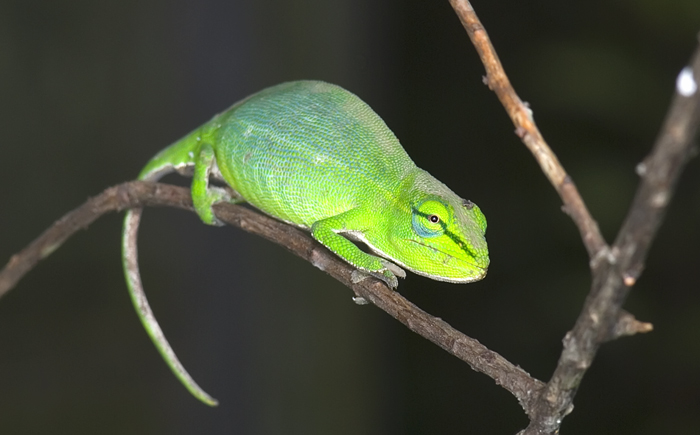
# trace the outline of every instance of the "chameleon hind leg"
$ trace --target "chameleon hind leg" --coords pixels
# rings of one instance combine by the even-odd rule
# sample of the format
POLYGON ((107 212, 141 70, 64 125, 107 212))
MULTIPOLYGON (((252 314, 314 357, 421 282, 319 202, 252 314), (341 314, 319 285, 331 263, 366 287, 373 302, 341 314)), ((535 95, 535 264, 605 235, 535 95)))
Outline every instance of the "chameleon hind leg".
POLYGON ((234 197, 224 188, 210 185, 210 176, 216 165, 216 159, 213 147, 207 143, 203 143, 199 149, 195 161, 191 191, 194 207, 201 220, 206 224, 220 226, 224 224, 216 218, 211 207, 218 202, 240 203, 244 199, 234 197))
MULTIPOLYGON (((184 368, 168 342, 153 313, 144 292, 138 266, 137 249, 137 235, 142 209, 138 208, 127 211, 124 222, 122 243, 123 249, 122 259, 127 284, 131 298, 141 322, 167 364, 182 383, 196 398, 211 406, 217 405, 217 401, 200 388, 184 368)), ((172 148, 165 150, 171 154, 155 160, 151 167, 147 167, 140 178, 145 180, 154 181, 167 172, 179 171, 180 166, 184 168, 194 166, 194 176, 192 186, 192 197, 197 212, 204 222, 210 224, 219 224, 210 207, 218 201, 235 201, 225 189, 209 185, 209 177, 215 167, 215 158, 211 144, 198 147, 172 148)))

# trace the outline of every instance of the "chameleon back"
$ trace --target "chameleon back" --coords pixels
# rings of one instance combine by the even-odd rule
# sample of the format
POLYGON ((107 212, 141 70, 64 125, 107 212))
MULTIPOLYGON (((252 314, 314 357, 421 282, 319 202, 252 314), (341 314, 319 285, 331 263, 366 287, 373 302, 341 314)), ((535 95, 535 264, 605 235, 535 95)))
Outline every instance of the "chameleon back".
POLYGON ((359 205, 368 192, 373 192, 372 196, 392 197, 396 195, 401 180, 416 167, 382 119, 366 104, 355 95, 337 86, 318 81, 300 81, 282 84, 262 91, 237 104, 210 122, 203 130, 203 139, 216 144, 217 165, 226 181, 250 203, 260 209, 285 221, 306 227, 321 219, 342 213, 359 205))

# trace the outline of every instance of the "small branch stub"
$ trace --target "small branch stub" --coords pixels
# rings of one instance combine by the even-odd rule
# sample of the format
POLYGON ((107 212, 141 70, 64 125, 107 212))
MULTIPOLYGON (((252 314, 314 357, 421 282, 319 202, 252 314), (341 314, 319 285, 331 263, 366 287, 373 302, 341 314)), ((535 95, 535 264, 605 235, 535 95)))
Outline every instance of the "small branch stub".
POLYGON ((638 321, 632 314, 626 312, 622 312, 610 335, 606 341, 610 341, 625 336, 630 336, 642 333, 647 333, 653 331, 653 326, 651 323, 638 321))

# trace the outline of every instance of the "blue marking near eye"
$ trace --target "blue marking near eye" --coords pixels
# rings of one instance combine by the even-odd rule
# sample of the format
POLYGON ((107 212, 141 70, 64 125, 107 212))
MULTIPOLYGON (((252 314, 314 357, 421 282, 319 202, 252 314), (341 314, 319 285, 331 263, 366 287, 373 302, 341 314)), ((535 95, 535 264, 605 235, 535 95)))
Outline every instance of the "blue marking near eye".
POLYGON ((429 215, 421 212, 413 208, 412 225, 414 230, 420 237, 427 238, 431 238, 440 235, 445 232, 444 223, 440 220, 438 218, 438 222, 433 224, 435 227, 430 229, 426 224, 430 221, 430 217, 434 216, 436 215, 429 215))

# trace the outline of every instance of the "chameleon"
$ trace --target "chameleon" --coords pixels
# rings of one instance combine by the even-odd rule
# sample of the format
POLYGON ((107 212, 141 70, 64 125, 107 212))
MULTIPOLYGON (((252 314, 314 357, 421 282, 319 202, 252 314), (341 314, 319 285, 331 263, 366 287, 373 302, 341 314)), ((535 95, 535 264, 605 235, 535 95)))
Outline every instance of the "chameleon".
MULTIPOLYGON (((436 280, 457 283, 468 283, 485 278, 490 261, 485 237, 486 219, 477 205, 459 196, 427 172, 417 167, 381 118, 360 98, 339 86, 319 81, 293 81, 267 88, 240 101, 154 156, 139 173, 138 180, 156 181, 165 174, 175 172, 192 177, 191 194, 195 211, 205 224, 221 225, 211 209, 216 202, 244 202, 281 221, 310 231, 312 237, 356 269, 352 276, 354 283, 372 275, 382 280, 392 289, 398 286, 397 277, 405 277, 404 269, 436 280), (353 242, 363 242, 371 253, 364 251, 353 242), (210 183, 211 179, 231 189, 210 183)), ((184 368, 167 341, 150 307, 142 286, 137 259, 137 235, 142 209, 135 208, 126 211, 122 237, 122 261, 129 293, 141 322, 169 367, 188 390, 202 402, 214 406, 219 403, 200 388, 184 368)))

